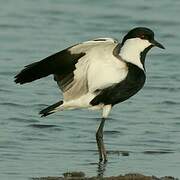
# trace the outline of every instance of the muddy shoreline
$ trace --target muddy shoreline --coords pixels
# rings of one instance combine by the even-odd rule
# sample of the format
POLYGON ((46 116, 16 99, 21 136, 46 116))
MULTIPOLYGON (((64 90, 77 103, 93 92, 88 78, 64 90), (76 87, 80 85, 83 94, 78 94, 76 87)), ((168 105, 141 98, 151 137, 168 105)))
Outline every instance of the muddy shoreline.
POLYGON ((49 177, 40 177, 32 178, 32 180, 179 180, 179 179, 174 177, 168 176, 163 177, 149 176, 144 175, 136 173, 137 174, 133 173, 132 175, 132 173, 124 175, 115 176, 107 177, 100 177, 102 176, 94 177, 86 177, 84 172, 66 172, 68 173, 64 173, 63 176, 55 177, 51 176, 53 177, 47 176, 49 177))

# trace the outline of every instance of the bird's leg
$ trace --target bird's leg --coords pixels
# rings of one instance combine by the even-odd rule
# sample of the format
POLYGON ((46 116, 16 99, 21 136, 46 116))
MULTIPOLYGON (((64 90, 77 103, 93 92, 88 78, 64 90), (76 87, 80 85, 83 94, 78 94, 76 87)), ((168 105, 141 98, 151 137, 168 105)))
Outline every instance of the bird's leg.
POLYGON ((107 160, 107 155, 104 144, 103 139, 103 129, 105 121, 105 120, 109 114, 112 107, 111 105, 105 105, 103 108, 103 112, 101 122, 99 127, 96 133, 96 137, 97 145, 99 153, 99 159, 101 162, 104 158, 104 162, 108 161, 107 160))
POLYGON ((105 163, 107 160, 107 156, 103 140, 103 129, 105 121, 105 118, 102 118, 100 125, 96 133, 96 138, 99 154, 99 160, 102 161, 104 157, 104 159, 105 163))

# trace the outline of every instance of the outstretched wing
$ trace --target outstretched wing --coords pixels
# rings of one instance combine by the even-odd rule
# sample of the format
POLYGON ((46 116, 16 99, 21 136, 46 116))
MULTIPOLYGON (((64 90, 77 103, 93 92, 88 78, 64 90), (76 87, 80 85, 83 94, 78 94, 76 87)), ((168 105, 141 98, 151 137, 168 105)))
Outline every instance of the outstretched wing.
POLYGON ((54 78, 57 82, 60 88, 63 92, 64 98, 66 100, 70 100, 75 99, 89 92, 92 93, 98 90, 100 90, 120 81, 124 78, 126 74, 124 62, 123 62, 115 56, 118 54, 119 48, 118 42, 116 40, 109 38, 99 38, 91 41, 87 41, 68 48, 46 58, 40 61, 26 66, 20 73, 15 76, 15 82, 21 84, 28 83, 46 76, 53 74, 54 78))
MULTIPOLYGON (((40 78, 45 77, 51 74, 56 74, 62 76, 60 79, 61 80, 75 70, 75 65, 81 57, 83 57, 89 50, 103 42, 115 42, 115 40, 110 38, 98 38, 100 39, 95 39, 91 41, 87 41, 83 43, 78 44, 61 51, 46 58, 40 61, 27 65, 20 73, 15 76, 15 82, 18 83, 22 84, 31 82, 40 78)), ((62 82, 62 86, 67 83, 62 82)))
POLYGON ((20 73, 15 76, 15 82, 18 83, 22 84, 31 82, 40 78, 45 77, 51 74, 56 74, 61 75, 68 74, 74 70, 75 69, 75 65, 79 59, 85 55, 86 54, 82 52, 75 54, 71 54, 68 49, 64 49, 66 50, 61 51, 42 60, 31 64, 26 66, 25 67, 20 73))

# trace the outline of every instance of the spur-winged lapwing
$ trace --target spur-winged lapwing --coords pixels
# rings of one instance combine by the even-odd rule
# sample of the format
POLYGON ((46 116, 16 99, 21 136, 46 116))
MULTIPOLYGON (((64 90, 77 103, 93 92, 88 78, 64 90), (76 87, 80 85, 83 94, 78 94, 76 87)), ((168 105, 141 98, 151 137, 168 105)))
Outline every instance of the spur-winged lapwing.
POLYGON ((63 94, 63 100, 56 103, 40 111, 41 116, 46 116, 55 112, 70 109, 75 109, 86 108, 95 110, 98 109, 102 109, 102 119, 96 134, 96 137, 100 161, 107 161, 107 156, 103 141, 103 129, 105 121, 114 105, 126 100, 138 92, 143 87, 146 78, 144 65, 147 52, 154 46, 164 49, 163 45, 162 45, 154 39, 154 35, 153 31, 145 27, 138 27, 129 31, 124 37, 121 43, 114 39, 110 38, 100 38, 80 43, 65 49, 42 60, 26 66, 20 73, 15 76, 15 82, 21 84, 28 83, 41 78, 48 76, 52 74, 63 94))

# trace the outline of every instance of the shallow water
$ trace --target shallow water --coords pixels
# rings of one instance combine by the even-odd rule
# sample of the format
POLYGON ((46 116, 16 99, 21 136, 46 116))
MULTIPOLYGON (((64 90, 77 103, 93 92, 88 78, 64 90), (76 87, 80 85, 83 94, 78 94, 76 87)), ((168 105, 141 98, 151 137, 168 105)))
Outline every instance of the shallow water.
POLYGON ((22 0, 0 0, 0 54, 1 58, 0 77, 0 179, 7 180, 26 179, 30 177, 60 175, 64 172, 77 170, 93 176, 99 174, 98 169, 105 169, 104 175, 108 176, 134 172, 160 176, 170 175, 180 177, 180 60, 180 18, 180 0, 146 1, 142 0, 134 1, 111 1, 79 0, 75 1, 57 0, 32 0, 28 1, 22 0), (155 32, 157 39, 164 44, 167 50, 153 49, 148 55, 146 64, 147 74, 147 81, 143 90, 126 102, 116 106, 107 121, 105 127, 105 140, 107 148, 110 152, 108 165, 98 168, 98 156, 95 139, 95 132, 100 122, 100 113, 87 111, 69 111, 60 113, 44 118, 39 118, 38 111, 60 99, 59 91, 51 76, 24 86, 16 85, 13 81, 13 76, 25 65, 41 59, 75 43, 98 37, 114 37, 121 40, 124 33, 135 26, 146 26, 152 28, 155 32), (130 156, 123 156, 117 151, 128 151, 130 156))

